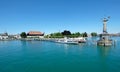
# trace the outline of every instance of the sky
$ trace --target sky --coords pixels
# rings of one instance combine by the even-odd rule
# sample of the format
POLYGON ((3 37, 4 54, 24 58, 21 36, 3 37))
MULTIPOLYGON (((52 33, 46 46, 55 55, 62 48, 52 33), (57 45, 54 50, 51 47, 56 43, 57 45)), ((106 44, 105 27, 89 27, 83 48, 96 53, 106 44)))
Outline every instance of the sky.
POLYGON ((65 30, 69 30, 72 32, 78 32, 82 33, 85 32, 89 33, 93 32, 102 33, 103 25, 102 19, 105 17, 110 16, 110 18, 108 22, 107 23, 107 29, 109 33, 116 33, 120 32, 120 0, 0 0, 0 33, 7 32, 10 34, 15 34, 23 32, 35 31, 39 31, 43 32, 47 34, 55 32, 61 32, 65 30))

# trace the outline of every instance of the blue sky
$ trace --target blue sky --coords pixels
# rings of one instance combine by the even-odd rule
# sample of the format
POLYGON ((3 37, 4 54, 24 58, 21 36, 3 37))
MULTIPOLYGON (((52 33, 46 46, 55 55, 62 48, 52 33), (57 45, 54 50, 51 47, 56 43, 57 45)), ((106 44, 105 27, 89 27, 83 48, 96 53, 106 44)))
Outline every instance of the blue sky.
POLYGON ((81 32, 79 33, 85 32, 89 32, 87 33, 94 32, 101 33, 103 24, 102 22, 102 18, 109 16, 111 16, 111 17, 107 25, 108 29, 108 32, 112 33, 116 33, 120 32, 120 27, 119 29, 120 23, 120 0, 0 0, 0 33, 5 32, 7 32, 11 34, 15 34, 18 33, 31 31, 31 30, 44 32, 48 34, 49 33, 53 32, 57 32, 65 30, 69 30, 72 32, 81 32))

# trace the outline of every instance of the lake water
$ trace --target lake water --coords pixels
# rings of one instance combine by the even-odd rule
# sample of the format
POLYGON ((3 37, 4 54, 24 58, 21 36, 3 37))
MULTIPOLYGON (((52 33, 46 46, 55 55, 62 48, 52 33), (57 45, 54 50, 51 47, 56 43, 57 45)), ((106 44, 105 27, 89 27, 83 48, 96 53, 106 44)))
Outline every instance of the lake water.
POLYGON ((42 41, 0 41, 0 72, 120 72, 120 38, 118 37, 112 39, 116 40, 116 44, 115 46, 107 47, 96 46, 94 43, 94 39, 89 39, 87 40, 90 42, 83 44, 75 45, 61 44, 52 42, 42 41), (93 42, 91 41, 93 40, 93 42))

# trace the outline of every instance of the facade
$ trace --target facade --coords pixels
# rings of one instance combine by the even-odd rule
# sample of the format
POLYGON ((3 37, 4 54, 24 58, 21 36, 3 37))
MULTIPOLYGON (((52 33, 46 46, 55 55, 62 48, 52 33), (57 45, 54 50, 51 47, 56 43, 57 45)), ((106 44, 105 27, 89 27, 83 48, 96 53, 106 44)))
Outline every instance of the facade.
POLYGON ((11 39, 21 39, 21 38, 20 34, 15 34, 17 35, 9 35, 8 37, 11 39))
POLYGON ((8 34, 6 33, 2 33, 4 34, 0 34, 0 40, 8 39, 8 34))
POLYGON ((27 38, 44 38, 44 33, 43 33, 39 31, 31 31, 27 33, 27 38))
POLYGON ((14 38, 18 39, 22 39, 21 38, 20 34, 16 34, 18 35, 14 35, 14 38))

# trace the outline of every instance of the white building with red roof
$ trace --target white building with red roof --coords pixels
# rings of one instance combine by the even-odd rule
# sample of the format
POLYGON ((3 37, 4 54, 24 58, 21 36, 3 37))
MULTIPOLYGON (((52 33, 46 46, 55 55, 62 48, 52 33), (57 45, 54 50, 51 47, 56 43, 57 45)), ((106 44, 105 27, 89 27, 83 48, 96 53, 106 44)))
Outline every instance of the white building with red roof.
POLYGON ((30 38, 44 38, 44 33, 43 33, 39 31, 31 31, 27 33, 27 37, 30 38))

